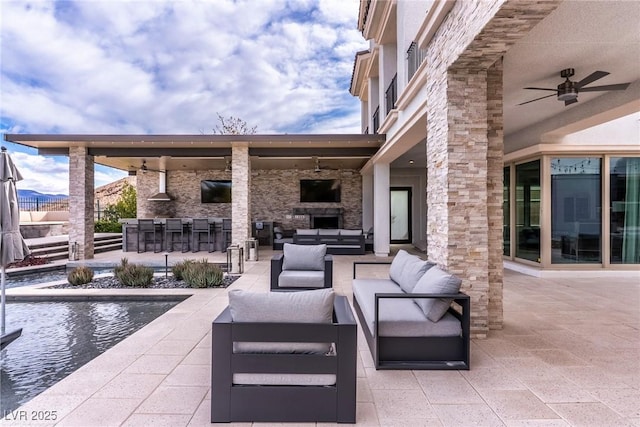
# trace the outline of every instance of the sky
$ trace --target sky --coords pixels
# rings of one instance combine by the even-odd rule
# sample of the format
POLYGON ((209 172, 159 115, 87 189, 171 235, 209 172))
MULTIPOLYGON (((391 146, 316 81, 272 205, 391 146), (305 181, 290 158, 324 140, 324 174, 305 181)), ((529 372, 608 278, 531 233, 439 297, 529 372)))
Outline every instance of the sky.
MULTIPOLYGON (((348 92, 356 52, 368 48, 357 28, 359 0, 104 0, 57 1, 0 0, 0 133, 101 134, 212 134, 218 122, 218 114, 242 118, 260 134, 311 133, 360 133, 360 102, 348 92)), ((38 156, 34 149, 4 142, 24 178, 17 187, 53 194, 68 194, 68 158, 61 156, 38 156)), ((96 187, 126 176, 127 172, 96 166, 96 187)))

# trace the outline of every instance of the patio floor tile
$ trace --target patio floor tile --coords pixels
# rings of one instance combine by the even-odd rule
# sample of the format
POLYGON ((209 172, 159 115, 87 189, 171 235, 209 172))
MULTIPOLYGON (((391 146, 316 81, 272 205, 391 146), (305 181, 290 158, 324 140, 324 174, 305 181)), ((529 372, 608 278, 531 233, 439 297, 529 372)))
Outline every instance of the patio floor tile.
POLYGON ((210 365, 178 365, 172 373, 167 376, 163 384, 169 386, 200 386, 209 387, 211 383, 211 369, 210 365))
POLYGON ((526 389, 526 386, 506 369, 504 368, 483 368, 473 369, 466 371, 461 371, 461 373, 476 390, 486 389, 503 390, 517 390, 526 389))
POLYGON ((366 375, 369 385, 372 390, 381 389, 407 390, 420 389, 420 386, 415 376, 412 371, 392 370, 376 370, 373 368, 365 368, 366 375))
POLYGON ((460 426, 471 427, 500 427, 505 425, 502 421, 493 411, 490 407, 485 404, 434 404, 433 409, 445 427, 456 427, 460 426))
POLYGON ((191 417, 190 415, 160 414, 132 414, 122 425, 122 427, 146 427, 150 426, 157 427, 183 427, 187 426, 191 417))
POLYGON ((376 408, 377 414, 381 424, 390 423, 411 425, 431 419, 437 418, 426 397, 421 390, 403 390, 399 392, 390 393, 386 390, 373 389, 372 392, 376 408))
POLYGON ((141 373, 164 374, 169 374, 180 362, 183 358, 182 356, 168 355, 148 355, 144 354, 137 359, 123 371, 126 373, 141 373))
POLYGON ((161 385, 144 401, 136 411, 136 413, 169 414, 193 414, 202 401, 208 390, 208 387, 197 387, 167 386, 161 385))
POLYGON ((505 419, 533 420, 534 419, 556 419, 560 417, 539 399, 530 390, 486 390, 481 392, 484 399, 500 418, 505 419))
POLYGON ((625 419, 602 403, 566 403, 562 404, 549 404, 550 408, 552 409, 566 420, 573 426, 578 427, 584 427, 603 426, 620 427, 633 426, 632 422, 625 419))
POLYGON ((90 398, 62 419, 56 426, 65 427, 76 426, 80 427, 95 426, 118 426, 122 424, 140 403, 140 399, 132 399, 90 398))
POLYGON ((456 371, 446 371, 446 375, 437 375, 441 373, 434 373, 426 371, 416 371, 415 374, 431 405, 440 404, 484 404, 484 400, 469 383, 469 382, 456 371))
POLYGON ((105 386, 96 392, 92 397, 101 398, 108 398, 121 399, 125 398, 138 399, 143 399, 150 395, 153 391, 164 379, 164 375, 154 374, 140 374, 122 373, 116 377, 105 386))
POLYGON ((538 379, 540 378, 525 379, 524 382, 535 395, 541 400, 546 403, 560 403, 593 402, 598 400, 586 390, 579 387, 568 379, 563 377, 558 377, 551 379, 538 379))
POLYGON ((640 389, 624 388, 622 389, 605 389, 591 390, 590 393, 610 408, 625 417, 636 418, 640 418, 640 389))

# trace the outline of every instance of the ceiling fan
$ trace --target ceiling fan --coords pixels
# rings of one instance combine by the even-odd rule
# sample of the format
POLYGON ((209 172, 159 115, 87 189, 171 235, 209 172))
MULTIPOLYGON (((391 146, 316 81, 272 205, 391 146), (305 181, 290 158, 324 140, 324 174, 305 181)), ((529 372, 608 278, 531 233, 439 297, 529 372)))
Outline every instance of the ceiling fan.
POLYGON ((522 105, 554 96, 560 101, 564 101, 565 106, 578 102, 578 92, 591 92, 617 90, 625 90, 631 83, 625 83, 599 86, 585 87, 587 85, 606 76, 611 73, 603 71, 595 71, 577 83, 569 79, 575 74, 574 68, 568 68, 560 72, 561 77, 566 79, 563 83, 559 84, 556 89, 535 87, 526 87, 523 89, 532 90, 540 90, 557 92, 554 94, 548 95, 518 104, 522 105))
MULTIPOLYGON (((146 160, 142 159, 142 164, 139 169, 142 174, 146 173, 147 171, 156 172, 163 172, 160 170, 153 169, 148 167, 146 163, 146 160)), ((131 172, 135 172, 136 167, 131 165, 129 166, 130 172, 130 174, 132 174, 131 172)))

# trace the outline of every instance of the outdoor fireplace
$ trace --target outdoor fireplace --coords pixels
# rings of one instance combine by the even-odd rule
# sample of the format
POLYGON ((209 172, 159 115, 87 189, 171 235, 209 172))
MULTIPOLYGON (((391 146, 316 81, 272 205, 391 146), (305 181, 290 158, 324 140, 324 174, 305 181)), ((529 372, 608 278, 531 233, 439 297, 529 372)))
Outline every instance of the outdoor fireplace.
POLYGON ((335 229, 340 228, 340 221, 338 216, 312 216, 311 223, 311 228, 335 229))
POLYGON ((309 228, 343 228, 343 208, 294 208, 293 215, 309 215, 309 228))

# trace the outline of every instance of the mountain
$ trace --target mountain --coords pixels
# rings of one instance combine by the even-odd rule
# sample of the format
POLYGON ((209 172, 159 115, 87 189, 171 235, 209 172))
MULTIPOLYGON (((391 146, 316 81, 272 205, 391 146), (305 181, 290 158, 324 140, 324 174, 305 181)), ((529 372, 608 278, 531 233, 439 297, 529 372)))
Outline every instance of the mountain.
POLYGON ((41 200, 55 200, 63 198, 68 198, 68 195, 62 194, 49 194, 41 193, 37 191, 25 189, 18 189, 18 198, 37 198, 41 200))

